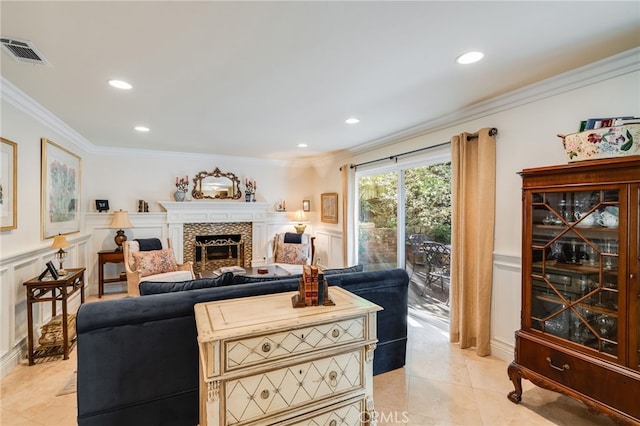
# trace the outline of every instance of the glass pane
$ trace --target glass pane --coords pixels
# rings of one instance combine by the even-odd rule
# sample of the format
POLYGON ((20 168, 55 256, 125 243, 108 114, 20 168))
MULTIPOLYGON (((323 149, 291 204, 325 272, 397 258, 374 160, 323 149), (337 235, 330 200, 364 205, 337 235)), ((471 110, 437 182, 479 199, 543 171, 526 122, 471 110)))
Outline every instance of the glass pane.
POLYGON ((532 266, 531 274, 532 290, 531 322, 532 327, 546 333, 580 344, 597 351, 616 356, 618 352, 618 342, 617 315, 619 298, 618 287, 618 214, 619 194, 617 190, 587 190, 583 191, 537 192, 532 194, 532 266))
POLYGON ((387 173, 361 177, 358 180, 359 206, 358 235, 358 262, 364 265, 364 270, 375 270, 395 268, 398 264, 397 257, 397 187, 398 177, 396 172, 387 173))

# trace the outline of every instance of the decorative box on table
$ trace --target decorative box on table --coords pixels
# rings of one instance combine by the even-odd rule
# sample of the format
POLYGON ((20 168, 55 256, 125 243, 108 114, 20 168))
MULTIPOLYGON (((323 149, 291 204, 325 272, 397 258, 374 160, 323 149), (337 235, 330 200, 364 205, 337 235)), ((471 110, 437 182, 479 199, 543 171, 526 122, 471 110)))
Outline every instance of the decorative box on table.
POLYGON ((565 150, 569 158, 569 162, 574 162, 587 160, 638 155, 640 154, 640 123, 594 129, 567 135, 557 135, 562 138, 565 150))

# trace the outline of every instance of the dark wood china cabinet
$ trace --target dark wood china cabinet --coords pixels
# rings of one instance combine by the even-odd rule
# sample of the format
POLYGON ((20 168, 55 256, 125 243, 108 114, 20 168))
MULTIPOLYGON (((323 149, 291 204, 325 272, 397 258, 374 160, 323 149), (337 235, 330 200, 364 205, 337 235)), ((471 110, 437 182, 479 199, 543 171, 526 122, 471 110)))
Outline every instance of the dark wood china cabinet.
POLYGON ((640 266, 640 207, 640 156, 635 156, 529 169, 520 172, 523 182, 522 296, 521 329, 516 332, 515 360, 508 366, 508 374, 516 389, 507 396, 517 404, 522 400, 521 378, 525 378, 538 386, 559 392, 584 402, 591 411, 606 414, 619 423, 640 423, 640 282, 638 278, 640 266))

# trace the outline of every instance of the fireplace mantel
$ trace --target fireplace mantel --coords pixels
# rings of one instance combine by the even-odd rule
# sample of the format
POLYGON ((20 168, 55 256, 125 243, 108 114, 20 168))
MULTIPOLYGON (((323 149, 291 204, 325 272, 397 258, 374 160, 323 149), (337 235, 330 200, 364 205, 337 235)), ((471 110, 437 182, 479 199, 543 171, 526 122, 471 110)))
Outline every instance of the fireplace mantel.
POLYGON ((264 222, 271 205, 265 202, 250 202, 213 200, 211 201, 198 201, 184 202, 162 201, 158 203, 167 211, 167 223, 212 223, 235 222, 264 222))
POLYGON ((167 211, 166 220, 168 225, 169 235, 173 243, 174 250, 178 259, 184 259, 184 224, 199 223, 215 223, 248 222, 252 224, 253 254, 252 266, 257 266, 261 260, 266 259, 268 242, 265 226, 272 205, 265 202, 251 202, 214 200, 208 201, 198 201, 182 202, 162 201, 158 203, 167 211))

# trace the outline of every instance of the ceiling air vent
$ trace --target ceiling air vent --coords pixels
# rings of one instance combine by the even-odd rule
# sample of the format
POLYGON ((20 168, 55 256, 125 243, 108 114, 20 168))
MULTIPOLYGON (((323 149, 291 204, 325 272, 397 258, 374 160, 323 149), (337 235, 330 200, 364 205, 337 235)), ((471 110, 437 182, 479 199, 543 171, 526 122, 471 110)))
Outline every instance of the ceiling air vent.
POLYGON ((45 66, 52 66, 47 60, 38 50, 32 42, 28 41, 5 38, 1 38, 2 48, 14 59, 19 62, 45 66))

